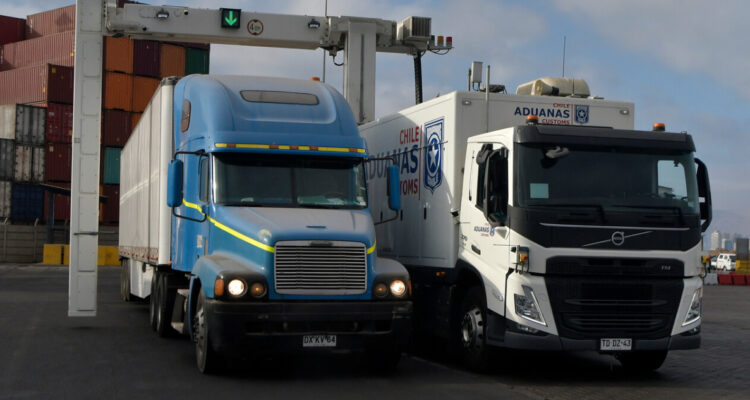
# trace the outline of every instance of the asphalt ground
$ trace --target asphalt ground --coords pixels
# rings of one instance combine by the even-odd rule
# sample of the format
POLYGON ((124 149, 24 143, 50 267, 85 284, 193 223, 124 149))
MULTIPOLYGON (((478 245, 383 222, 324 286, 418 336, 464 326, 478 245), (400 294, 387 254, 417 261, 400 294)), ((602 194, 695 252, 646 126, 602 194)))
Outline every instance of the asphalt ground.
POLYGON ((636 375, 626 373, 612 357, 591 353, 557 353, 497 351, 495 365, 483 375, 466 371, 436 351, 423 350, 414 355, 405 354, 398 369, 390 374, 374 373, 362 356, 340 355, 261 360, 249 365, 236 365, 234 370, 220 376, 202 376, 196 368, 193 344, 185 338, 158 338, 148 325, 148 305, 144 303, 124 303, 119 298, 119 268, 100 267, 98 313, 96 318, 67 318, 67 268, 35 265, 0 265, 0 399, 189 399, 198 398, 229 399, 436 399, 679 399, 750 399, 750 287, 710 286, 704 290, 703 346, 699 350, 671 352, 661 370, 651 373, 636 375))

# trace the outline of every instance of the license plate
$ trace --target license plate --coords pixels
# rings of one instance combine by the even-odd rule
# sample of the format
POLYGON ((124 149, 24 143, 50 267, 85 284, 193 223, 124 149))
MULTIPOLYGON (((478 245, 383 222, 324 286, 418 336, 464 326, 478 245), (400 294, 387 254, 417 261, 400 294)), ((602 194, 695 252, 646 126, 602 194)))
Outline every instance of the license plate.
POLYGON ((303 347, 336 347, 337 341, 336 335, 303 335, 303 347))
POLYGON ((608 338, 604 339, 600 339, 600 351, 630 351, 632 348, 632 339, 628 338, 608 338))

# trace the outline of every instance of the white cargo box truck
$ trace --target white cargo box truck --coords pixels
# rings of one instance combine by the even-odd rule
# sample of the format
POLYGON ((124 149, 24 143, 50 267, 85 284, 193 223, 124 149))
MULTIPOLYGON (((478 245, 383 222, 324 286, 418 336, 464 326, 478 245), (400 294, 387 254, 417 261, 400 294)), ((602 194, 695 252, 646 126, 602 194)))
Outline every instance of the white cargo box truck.
POLYGON ((386 164, 371 165, 368 171, 373 217, 377 223, 378 254, 399 259, 409 270, 414 288, 416 330, 451 340, 466 363, 477 368, 487 363, 487 346, 548 350, 592 350, 615 354, 625 367, 658 369, 670 349, 696 348, 699 344, 701 282, 698 273, 701 231, 710 223, 710 194, 705 166, 693 156, 693 140, 686 134, 633 131, 634 104, 597 98, 563 97, 455 91, 360 127, 370 152, 378 157, 392 157, 400 167, 402 208, 398 214, 388 209, 384 192, 386 164), (527 124, 527 116, 536 116, 533 124, 527 124))

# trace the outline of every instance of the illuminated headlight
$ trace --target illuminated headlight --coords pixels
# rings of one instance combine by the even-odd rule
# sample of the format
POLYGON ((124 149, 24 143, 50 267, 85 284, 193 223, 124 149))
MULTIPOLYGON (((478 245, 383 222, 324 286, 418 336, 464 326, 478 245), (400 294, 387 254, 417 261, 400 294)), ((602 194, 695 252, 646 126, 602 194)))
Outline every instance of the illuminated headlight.
POLYGON ((390 290, 393 296, 398 297, 402 297, 405 295, 406 291, 406 285, 403 281, 399 280, 395 280, 391 282, 390 286, 390 290))
POLYGON ((685 319, 681 326, 686 326, 690 324, 694 323, 700 320, 701 316, 702 294, 702 288, 699 288, 694 292, 690 306, 686 314, 685 319))
POLYGON ((246 285, 244 281, 240 279, 233 279, 229 281, 227 286, 227 290, 231 296, 239 297, 245 294, 246 290, 246 285))
POLYGON ((524 294, 514 294, 515 304, 515 311, 517 315, 524 319, 546 326, 546 323, 541 312, 536 298, 532 289, 526 286, 522 286, 524 294))

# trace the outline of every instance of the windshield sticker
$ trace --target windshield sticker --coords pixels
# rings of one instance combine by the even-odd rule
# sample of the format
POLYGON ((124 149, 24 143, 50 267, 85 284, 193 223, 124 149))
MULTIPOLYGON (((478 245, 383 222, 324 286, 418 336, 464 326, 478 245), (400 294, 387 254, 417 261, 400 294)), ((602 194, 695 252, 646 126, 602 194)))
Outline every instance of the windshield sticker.
POLYGON ((549 199, 549 188, 547 183, 530 183, 530 198, 535 199, 549 199))

